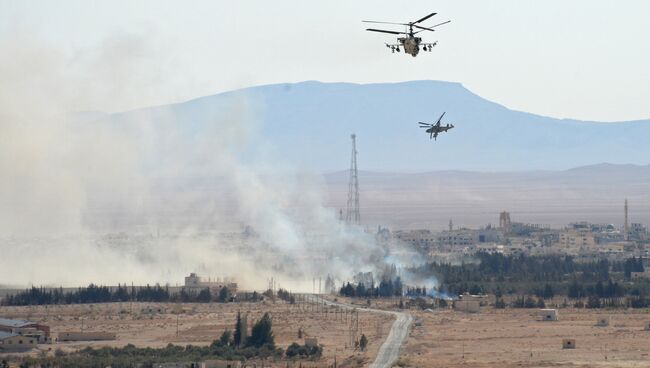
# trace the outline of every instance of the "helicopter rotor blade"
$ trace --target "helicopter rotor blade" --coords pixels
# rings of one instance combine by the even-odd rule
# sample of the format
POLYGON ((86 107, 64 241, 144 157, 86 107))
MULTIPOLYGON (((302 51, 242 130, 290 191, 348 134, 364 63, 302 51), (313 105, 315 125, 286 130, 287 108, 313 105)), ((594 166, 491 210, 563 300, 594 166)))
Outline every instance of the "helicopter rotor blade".
POLYGON ((419 33, 426 30, 427 31, 436 31, 433 29, 429 28, 416 25, 414 25, 412 26, 418 28, 421 30, 415 33, 419 33))
POLYGON ((431 29, 442 25, 447 24, 451 22, 451 20, 450 20, 440 23, 437 24, 429 27, 421 27, 423 28, 427 28, 431 29))
POLYGON ((364 20, 361 22, 370 23, 387 24, 400 25, 407 26, 410 24, 406 23, 389 22, 377 21, 372 21, 364 20))
POLYGON ((404 32, 390 31, 386 30, 382 30, 378 29, 368 28, 367 31, 379 32, 383 33, 396 34, 405 34, 404 32))
POLYGON ((443 112, 443 113, 440 117, 437 122, 437 124, 440 124, 442 119, 444 116, 446 112, 443 112))
POLYGON ((413 24, 419 23, 424 21, 437 14, 437 13, 433 12, 435 13, 432 13, 412 23, 413 24))

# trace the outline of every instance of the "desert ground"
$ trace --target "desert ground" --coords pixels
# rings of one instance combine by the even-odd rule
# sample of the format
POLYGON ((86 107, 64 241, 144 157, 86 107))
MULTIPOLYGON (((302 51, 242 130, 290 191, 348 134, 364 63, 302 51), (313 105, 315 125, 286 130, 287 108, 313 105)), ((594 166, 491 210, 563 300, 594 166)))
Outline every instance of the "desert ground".
MULTIPOLYGON (((304 343, 298 336, 298 330, 303 329, 305 337, 316 337, 323 348, 323 358, 317 363, 322 366, 333 364, 335 357, 339 366, 360 366, 368 364, 374 357, 391 327, 393 319, 359 309, 357 340, 363 332, 370 341, 365 352, 356 351, 350 341, 351 313, 347 313, 342 309, 305 303, 289 304, 278 300, 255 303, 205 303, 181 304, 159 303, 119 303, 17 307, 0 307, 0 316, 7 318, 26 319, 50 325, 53 336, 63 331, 75 330, 113 332, 118 336, 116 341, 77 342, 61 342, 51 345, 39 345, 39 350, 51 352, 58 348, 68 352, 90 346, 96 347, 109 346, 121 347, 127 344, 133 344, 140 347, 163 347, 170 343, 180 345, 207 345, 220 336, 225 329, 233 330, 237 312, 248 314, 249 334, 251 325, 267 311, 272 315, 276 345, 285 348, 293 342, 304 343)), ((38 350, 29 354, 39 354, 38 350)))
MULTIPOLYGON (((484 306, 479 314, 471 314, 445 309, 422 311, 408 310, 416 320, 396 365, 414 367, 610 367, 632 368, 650 367, 650 331, 644 331, 644 324, 650 321, 650 312, 645 310, 596 310, 565 308, 559 310, 559 321, 541 321, 537 309, 497 309, 484 306), (562 349, 562 339, 575 339, 576 349, 562 349), (599 327, 595 323, 602 318, 609 318, 609 326, 599 327)), ((298 328, 302 329, 307 337, 316 337, 324 347, 324 357, 313 366, 325 366, 333 364, 335 357, 339 367, 366 366, 373 361, 394 320, 386 316, 365 311, 366 300, 338 298, 339 302, 358 304, 359 326, 357 337, 362 333, 370 339, 366 352, 355 351, 350 342, 350 315, 337 308, 304 303, 291 305, 284 302, 184 304, 158 303, 120 303, 18 307, 0 307, 0 316, 33 320, 50 325, 54 334, 70 330, 116 332, 118 340, 110 341, 57 343, 53 345, 39 345, 39 350, 50 353, 58 348, 71 351, 88 346, 123 346, 130 343, 138 346, 161 347, 170 343, 181 345, 205 345, 210 343, 226 329, 232 330, 238 311, 249 315, 249 326, 265 312, 271 313, 277 346, 285 347, 294 342, 303 343, 298 337, 298 328)), ((372 308, 396 310, 397 300, 372 301, 372 308)))
POLYGON ((397 364, 402 366, 419 367, 624 367, 650 367, 650 331, 644 331, 644 322, 650 321, 650 314, 646 311, 624 311, 559 309, 559 321, 547 322, 538 319, 538 309, 514 309, 496 310, 489 307, 483 308, 480 314, 467 314, 450 310, 427 312, 412 312, 413 316, 421 321, 421 326, 414 325, 397 364), (576 349, 562 349, 562 341, 567 338, 574 338, 576 349), (602 317, 610 317, 610 324, 606 327, 596 327, 596 321, 602 317))

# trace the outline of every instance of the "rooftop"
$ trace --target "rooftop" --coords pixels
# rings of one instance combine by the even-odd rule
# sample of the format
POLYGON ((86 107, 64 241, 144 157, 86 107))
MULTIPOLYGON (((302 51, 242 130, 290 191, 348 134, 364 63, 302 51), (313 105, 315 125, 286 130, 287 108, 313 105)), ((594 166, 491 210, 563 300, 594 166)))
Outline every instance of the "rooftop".
POLYGON ((17 334, 11 333, 0 331, 0 340, 4 340, 3 339, 15 336, 17 336, 17 334))
POLYGON ((0 326, 5 326, 18 328, 27 326, 31 324, 33 324, 34 323, 29 321, 23 320, 16 320, 10 319, 0 318, 0 326))

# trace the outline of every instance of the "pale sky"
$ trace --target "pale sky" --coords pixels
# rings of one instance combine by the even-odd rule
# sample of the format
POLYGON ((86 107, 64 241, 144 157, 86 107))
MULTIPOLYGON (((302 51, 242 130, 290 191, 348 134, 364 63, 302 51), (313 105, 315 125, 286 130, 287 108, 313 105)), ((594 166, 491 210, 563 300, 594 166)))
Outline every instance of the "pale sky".
POLYGON ((483 97, 511 108, 554 117, 604 121, 650 119, 650 1, 644 0, 524 0, 368 1, 307 1, 303 0, 213 1, 21 1, 0 0, 0 31, 5 36, 35 40, 46 44, 52 51, 65 55, 70 69, 80 68, 78 61, 97 55, 129 77, 128 99, 121 92, 98 101, 81 103, 74 109, 114 111, 171 103, 253 85, 311 80, 338 82, 375 83, 427 79, 459 82, 483 97), (402 54, 393 54, 382 44, 395 41, 391 35, 366 32, 362 19, 402 22, 417 19, 433 11, 440 13, 423 24, 430 25, 450 19, 453 23, 440 27, 436 33, 422 32, 425 41, 440 41, 434 51, 414 58, 402 54))

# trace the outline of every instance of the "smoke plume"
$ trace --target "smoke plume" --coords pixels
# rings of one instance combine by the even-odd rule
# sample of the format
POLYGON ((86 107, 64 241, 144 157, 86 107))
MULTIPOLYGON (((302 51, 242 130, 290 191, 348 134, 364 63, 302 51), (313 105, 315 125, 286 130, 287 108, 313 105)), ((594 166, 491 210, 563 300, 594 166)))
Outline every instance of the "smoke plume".
POLYGON ((164 77, 150 64, 164 58, 145 39, 123 34, 110 39, 97 49, 66 56, 27 36, 0 39, 0 48, 13 57, 0 59, 0 278, 5 285, 65 285, 133 283, 178 283, 191 271, 206 276, 230 276, 246 288, 264 288, 273 276, 282 286, 295 290, 311 290, 313 278, 332 274, 340 281, 359 271, 379 271, 389 262, 403 262, 360 228, 343 225, 334 210, 323 207, 324 184, 320 174, 291 166, 290 161, 273 154, 273 149, 259 133, 260 122, 256 115, 264 106, 250 106, 246 95, 238 95, 227 107, 215 111, 208 126, 199 131, 192 127, 195 122, 179 119, 174 109, 143 109, 127 115, 74 111, 132 105, 140 92, 148 95, 164 77))

